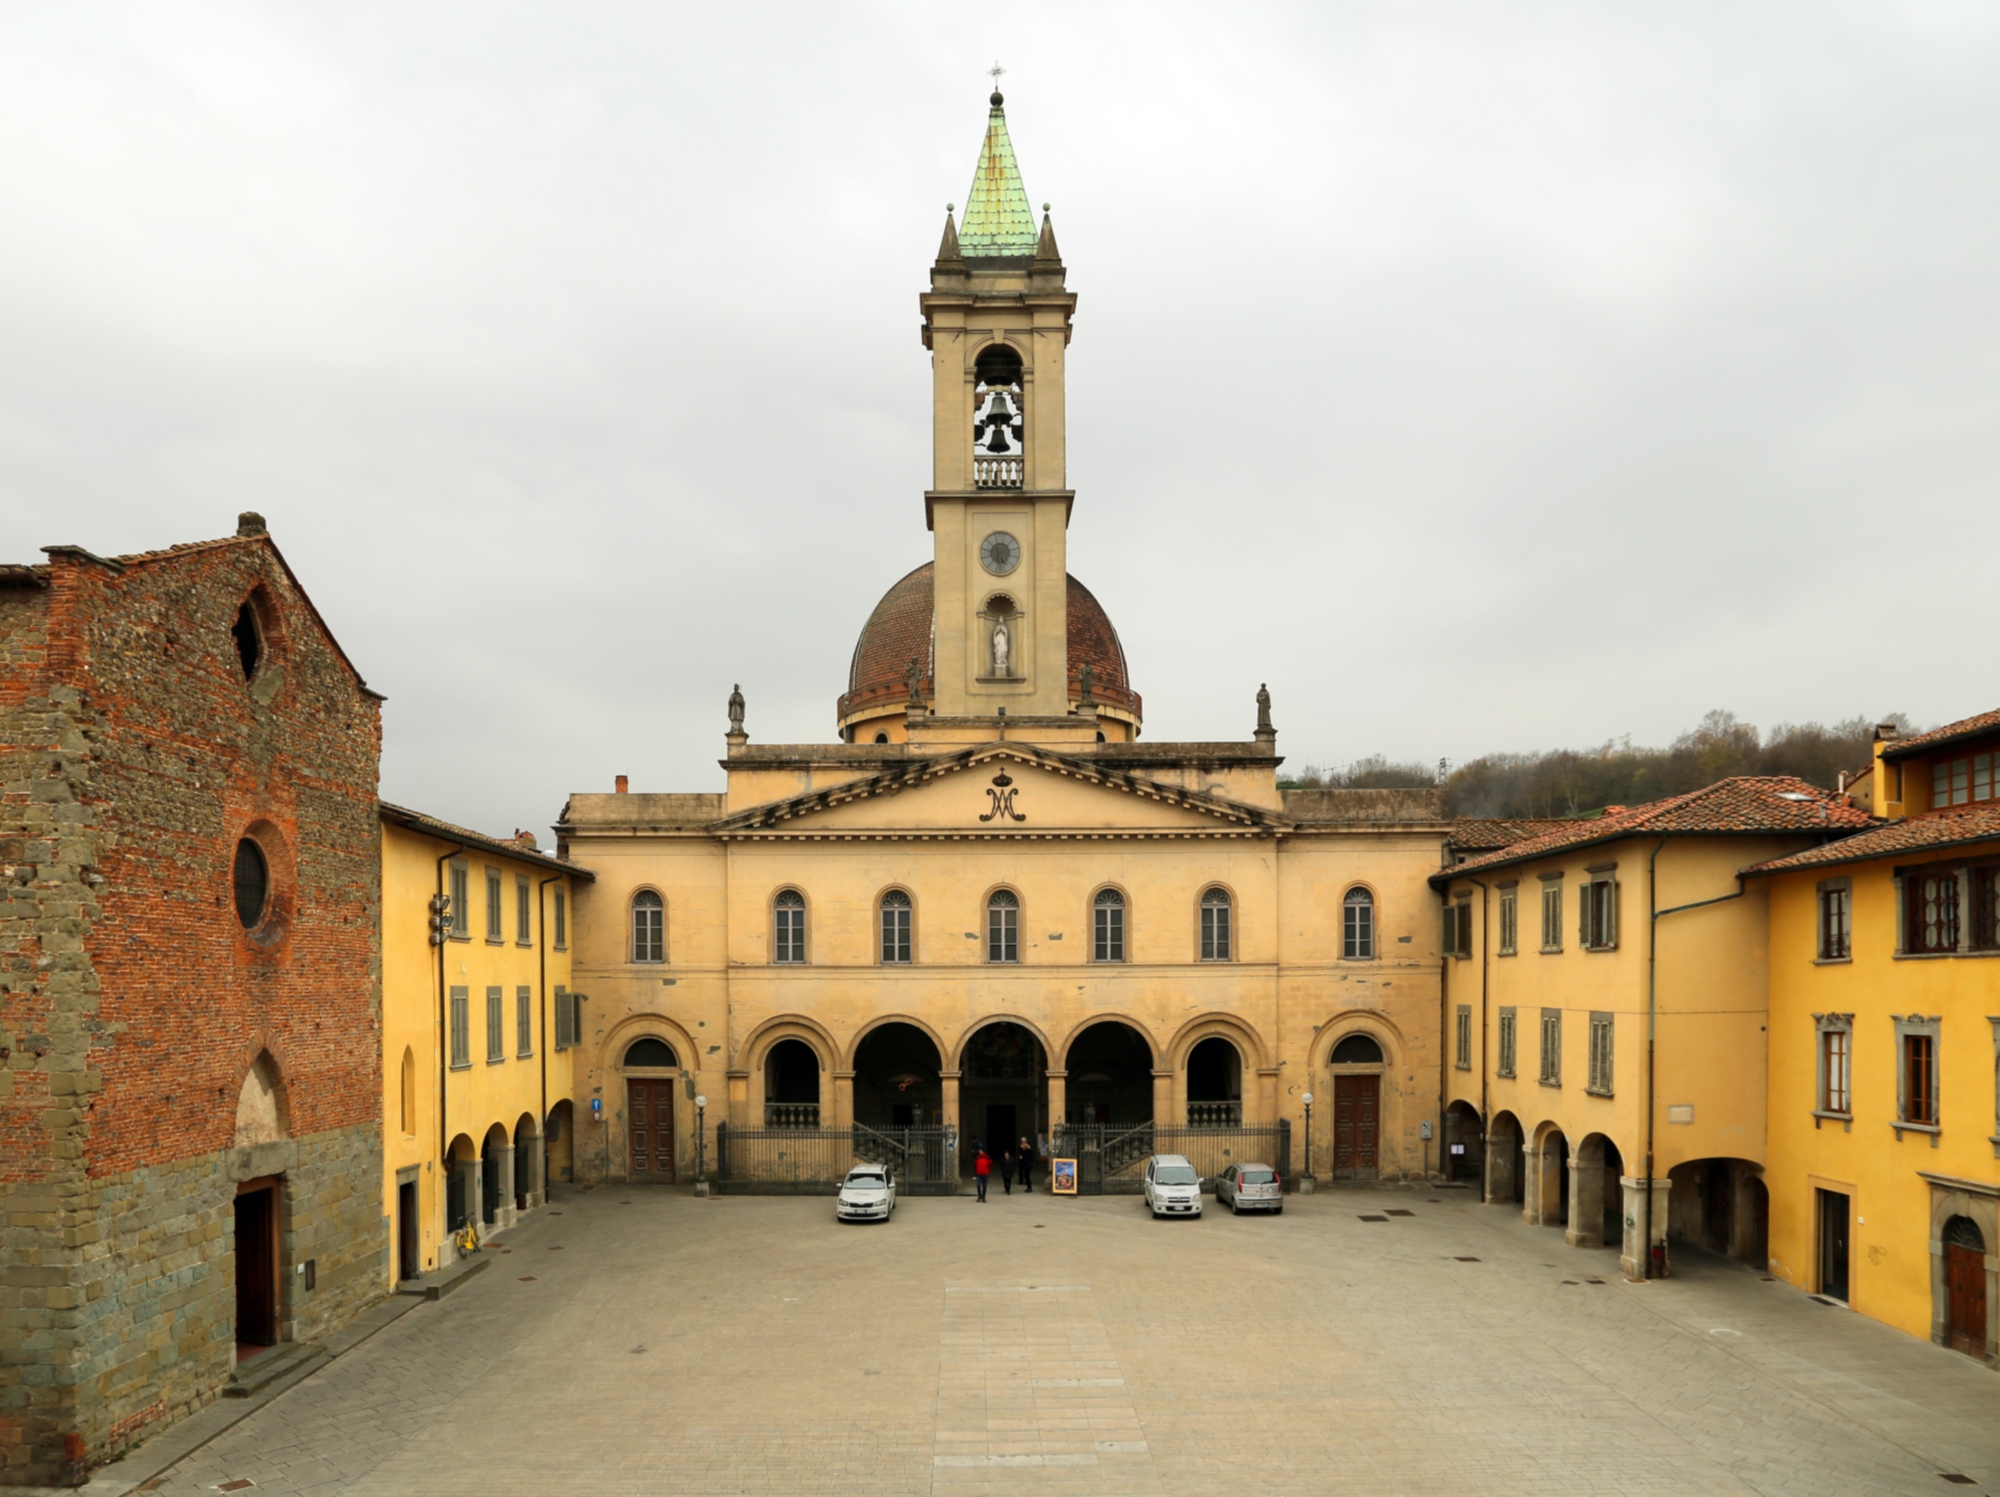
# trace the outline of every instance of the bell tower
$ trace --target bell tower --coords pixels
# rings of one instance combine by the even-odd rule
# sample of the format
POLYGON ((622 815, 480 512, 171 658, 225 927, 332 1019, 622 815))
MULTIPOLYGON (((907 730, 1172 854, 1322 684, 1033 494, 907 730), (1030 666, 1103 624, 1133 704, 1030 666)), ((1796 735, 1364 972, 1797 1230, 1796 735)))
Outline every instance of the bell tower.
POLYGON ((1066 531, 1073 495, 1066 483, 1064 369, 1075 305, 1046 208, 1038 230, 1011 147, 1001 94, 995 91, 973 184, 958 221, 949 210, 929 289, 921 298, 924 343, 933 356, 934 476, 926 498, 927 522, 934 535, 934 711, 942 717, 1064 716, 1076 698, 1068 676, 1066 531))

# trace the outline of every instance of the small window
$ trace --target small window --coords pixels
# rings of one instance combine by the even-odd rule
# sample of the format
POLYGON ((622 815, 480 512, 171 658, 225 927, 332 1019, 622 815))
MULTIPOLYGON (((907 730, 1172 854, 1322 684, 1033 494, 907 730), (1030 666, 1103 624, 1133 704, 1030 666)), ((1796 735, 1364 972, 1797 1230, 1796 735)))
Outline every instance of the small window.
POLYGON ((564 1050, 577 1043, 576 1007, 574 997, 564 986, 558 985, 555 990, 555 1049, 564 1050))
POLYGON ((1900 1037, 1899 1101, 1901 1122, 1934 1128, 1939 1122, 1937 1072, 1937 1036, 1934 1032, 1905 1032, 1900 1037))
POLYGON ((1510 1078, 1516 1076, 1517 1034, 1517 1010, 1512 1007, 1502 1007, 1499 1012, 1498 1058, 1497 1073, 1501 1076, 1510 1078))
POLYGON ((470 1066, 469 1013, 469 987, 453 985, 450 989, 450 1062, 453 1068, 464 1068, 470 1066))
POLYGON ((1851 1082, 1852 1048, 1851 1015, 1830 1015, 1821 1018, 1818 1036, 1818 1111, 1844 1116, 1851 1115, 1851 1082))
POLYGON ((233 873, 235 907, 241 926, 247 930, 254 930, 263 920, 269 904, 270 880, 268 862, 260 846, 248 837, 239 840, 236 850, 233 873))
POLYGON ((498 986, 489 986, 486 991, 487 1009, 487 1048, 486 1059, 489 1064, 503 1061, 505 1057, 504 1028, 504 990, 498 986))
POLYGON ((1200 908, 1200 941, 1201 959, 1205 961, 1231 961, 1231 900, 1227 892, 1220 889, 1209 889, 1202 897, 1200 908))
POLYGON ((882 898, 880 908, 880 949, 882 962, 890 964, 906 964, 912 962, 912 902, 908 894, 900 890, 890 890, 882 898))
POLYGON ((641 890, 632 899, 632 961, 639 963, 659 963, 664 961, 664 900, 656 891, 641 890))
POLYGON ((1472 953, 1472 911, 1469 897, 1463 897, 1456 901, 1454 909, 1455 917, 1450 924, 1451 943, 1448 949, 1450 955, 1459 958, 1469 958, 1472 953))
POLYGON ((553 945, 558 950, 565 950, 567 946, 567 901, 565 889, 559 886, 553 890, 553 945))
POLYGON ((806 959, 805 934, 806 907, 803 896, 795 890, 784 890, 777 895, 774 904, 774 962, 791 964, 804 963, 806 959))
POLYGON ((1587 1090, 1595 1095, 1609 1096, 1613 1094, 1613 1061, 1614 1015, 1602 1012, 1590 1014, 1590 1027, 1589 1072, 1587 1090))
POLYGON ((1823 885, 1818 894, 1818 958, 1824 961, 1849 960, 1851 955, 1851 886, 1843 883, 1823 885))
POLYGON ((516 991, 516 1040, 518 1057, 525 1058, 533 1055, 533 1006, 532 987, 520 984, 516 991))
POLYGON ((1518 926, 1518 910, 1517 889, 1509 888, 1500 891, 1498 902, 1498 956, 1511 956, 1517 954, 1518 926))
POLYGON ((1928 954, 1950 952, 1958 949, 1960 932, 1959 879, 1957 870, 1943 867, 1929 867, 1907 872, 1903 879, 1908 903, 1906 933, 1909 952, 1928 954))
POLYGON ((488 869, 486 873, 486 938, 489 943, 497 943, 503 939, 502 879, 498 870, 488 869))
POLYGON ((989 897, 987 913, 987 960, 991 963, 1013 963, 1019 960, 1018 937, 1019 897, 1009 890, 996 890, 989 897))
POLYGON ((231 632, 243 678, 247 683, 254 680, 261 665, 264 654, 263 631, 254 604, 247 598, 239 608, 231 632))
POLYGON ((406 1046, 402 1059, 400 1075, 400 1120, 401 1132, 406 1136, 413 1136, 416 1131, 416 1074, 413 1050, 406 1046))
POLYGON ((532 894, 529 879, 516 877, 516 944, 529 945, 533 939, 532 916, 532 894))
POLYGON ((1580 888, 1580 944, 1587 951, 1602 951, 1615 949, 1618 943, 1616 889, 1614 880, 1606 876, 1591 879, 1580 888))
POLYGON ((678 1066, 677 1055, 669 1044, 657 1037, 642 1037, 631 1044, 625 1053, 622 1064, 627 1068, 674 1068, 678 1066))
POLYGON ((1353 1033, 1344 1037, 1336 1044, 1330 1057, 1330 1064, 1338 1065, 1357 1064, 1383 1064, 1384 1055, 1380 1045, 1373 1037, 1363 1033, 1353 1033))
POLYGON ((1993 950, 2000 947, 2000 867, 1989 866, 1972 869, 1970 879, 1973 905, 1971 927, 1971 944, 1977 950, 1993 950))
POLYGON ((1540 1033, 1540 1080, 1543 1085, 1561 1086, 1562 1013, 1559 1009, 1545 1008, 1541 1010, 1540 1033))
POLYGON ((2000 795, 2000 753, 1989 752, 1955 760, 1934 762, 1932 774, 1932 808, 1936 809, 1993 799, 2000 795))
POLYGON ((1562 884, 1558 881, 1546 881, 1542 889, 1542 927, 1541 950, 1546 953, 1560 952, 1562 948, 1562 884))
POLYGON ((1356 887, 1349 890, 1343 900, 1343 960, 1371 960, 1375 954, 1375 912, 1372 894, 1364 888, 1356 887))
POLYGON ((1456 1012, 1455 1041, 1455 1067, 1462 1070, 1469 1070, 1471 1066, 1472 1034, 1472 1018, 1470 1005, 1458 1005, 1456 1012))
POLYGON ((1100 962, 1123 962, 1125 958, 1125 899, 1117 890, 1106 889, 1096 895, 1093 907, 1094 929, 1093 960, 1100 962))
POLYGON ((450 907, 451 934, 456 938, 469 939, 469 870, 464 865, 454 864, 450 871, 450 907))

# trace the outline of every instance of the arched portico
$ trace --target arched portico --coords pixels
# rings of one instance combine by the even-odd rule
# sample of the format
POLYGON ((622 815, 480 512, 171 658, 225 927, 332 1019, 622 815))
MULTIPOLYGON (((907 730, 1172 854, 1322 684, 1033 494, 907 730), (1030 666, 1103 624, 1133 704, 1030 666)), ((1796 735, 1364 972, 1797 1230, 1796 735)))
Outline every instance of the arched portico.
POLYGON ((517 1211, 527 1211, 540 1207, 545 1201, 545 1162, 541 1132, 534 1114, 524 1112, 518 1118, 513 1131, 513 1157, 515 1166, 514 1201, 517 1211))
POLYGON ((1454 1101, 1446 1108, 1443 1121, 1443 1171, 1448 1182, 1475 1183, 1482 1180, 1484 1172, 1484 1141, 1478 1113, 1471 1103, 1461 1099, 1454 1101))
POLYGON ((1525 1200, 1524 1138, 1521 1124, 1512 1112, 1502 1110, 1495 1114, 1487 1131, 1485 1162, 1486 1172, 1485 1198, 1487 1202, 1521 1206, 1525 1200))
POLYGON ((853 1046, 851 1068, 853 1095, 852 1113, 855 1124, 878 1129, 939 1127, 943 1120, 942 1047, 928 1027, 906 1019, 882 1019, 871 1024, 853 1046))
POLYGON ((1565 1242, 1572 1247, 1620 1246, 1622 1252, 1624 1205, 1620 1180, 1624 1172, 1622 1156, 1615 1143, 1602 1133, 1591 1133, 1578 1144, 1569 1162, 1569 1204, 1565 1242))
POLYGON ((852 1119, 840 1116, 833 1104, 836 1072, 845 1083, 849 1074, 837 1067, 842 1048, 824 1026, 804 1015, 792 1014, 770 1018, 751 1032, 738 1050, 746 1094, 740 1115, 732 1105, 731 1128, 847 1126, 852 1119))
POLYGON ((1052 1086, 1047 1048, 1038 1031, 1015 1019, 1000 1018, 982 1022, 970 1029, 958 1048, 956 1074, 945 1074, 941 1090, 948 1127, 955 1116, 961 1137, 959 1155, 962 1172, 971 1172, 977 1143, 997 1154, 999 1148, 1022 1137, 1043 1138, 1050 1129, 1049 1103, 1052 1086))
POLYGON ((481 1169, 479 1203, 479 1219, 483 1225, 494 1230, 501 1230, 513 1225, 516 1218, 514 1180, 515 1153, 512 1136, 503 1124, 496 1122, 487 1131, 481 1149, 481 1169))
POLYGON ((1066 1075, 1066 1125, 1125 1127, 1157 1119, 1155 1076, 1171 1081, 1158 1065, 1153 1041, 1141 1026, 1121 1016, 1100 1016, 1079 1025, 1065 1044, 1061 1065, 1066 1075))
POLYGON ((1732 1158, 1704 1158, 1679 1163, 1668 1170, 1667 1237, 1764 1269, 1767 1263, 1768 1200, 1762 1180, 1762 1167, 1754 1162, 1732 1158))
POLYGON ((1268 1048, 1255 1028, 1231 1014, 1209 1013, 1184 1023, 1166 1047, 1166 1067, 1173 1075, 1172 1115, 1192 1123, 1213 1122, 1220 1115, 1235 1123, 1256 1125, 1270 1122, 1275 1110, 1276 1071, 1270 1064, 1268 1048), (1217 1113, 1212 1104, 1235 1102, 1235 1114, 1217 1113), (1217 1066, 1229 1072, 1219 1075, 1217 1066))
POLYGON ((1527 1187, 1523 1204, 1523 1220, 1533 1225, 1566 1226, 1569 1213, 1569 1145, 1560 1128, 1553 1123, 1542 1123, 1523 1152, 1527 1187))

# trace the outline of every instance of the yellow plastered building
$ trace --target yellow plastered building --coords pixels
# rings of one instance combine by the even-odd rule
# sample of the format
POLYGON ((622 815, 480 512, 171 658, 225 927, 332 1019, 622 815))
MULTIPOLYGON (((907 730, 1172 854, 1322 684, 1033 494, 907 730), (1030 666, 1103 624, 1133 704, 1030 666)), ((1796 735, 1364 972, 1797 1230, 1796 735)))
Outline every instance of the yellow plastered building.
POLYGON ((1753 868, 1750 882, 1767 887, 1770 912, 1770 1056, 1766 1177, 1771 1195, 1769 1272, 1816 1294, 1994 1365, 2000 1342, 2000 711, 1904 740, 1890 726, 1878 731, 1873 768, 1857 785, 1884 824, 1844 841, 1753 868))
POLYGON ((1674 1238, 1761 1264, 1765 1248, 1766 888, 1740 877, 1746 867, 1859 830, 1870 820, 1843 799, 1790 777, 1728 779, 1697 792, 1577 820, 1523 824, 1461 823, 1454 835, 1451 864, 1431 880, 1445 902, 1446 1158, 1456 1179, 1482 1180, 1485 1199, 1519 1203, 1526 1221, 1562 1229, 1570 1246, 1618 1245, 1624 1272, 1634 1278, 1664 1275, 1674 1238))
POLYGON ((455 1261, 459 1234, 499 1231, 545 1203, 548 1182, 571 1178, 573 1060, 578 1023, 570 972, 576 893, 592 876, 534 849, 532 838, 494 839, 385 802, 381 807, 384 1094, 384 1217, 391 1229, 387 1271, 392 1280, 412 1280, 455 1261))

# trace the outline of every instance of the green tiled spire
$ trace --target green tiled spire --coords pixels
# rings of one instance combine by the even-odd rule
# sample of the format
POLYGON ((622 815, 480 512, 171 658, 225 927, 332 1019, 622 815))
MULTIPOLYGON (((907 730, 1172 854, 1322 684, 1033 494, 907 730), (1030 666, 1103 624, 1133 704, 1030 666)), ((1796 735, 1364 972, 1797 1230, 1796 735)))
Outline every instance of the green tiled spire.
POLYGON ((975 175, 958 230, 958 244, 964 257, 1027 257, 1035 254, 1039 233, 1019 172, 1005 122, 1002 95, 997 91, 991 96, 989 121, 975 175))

